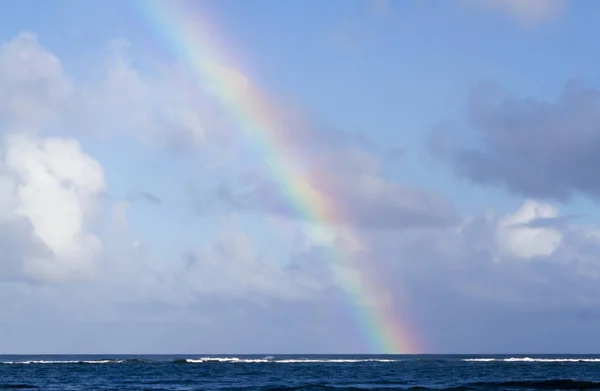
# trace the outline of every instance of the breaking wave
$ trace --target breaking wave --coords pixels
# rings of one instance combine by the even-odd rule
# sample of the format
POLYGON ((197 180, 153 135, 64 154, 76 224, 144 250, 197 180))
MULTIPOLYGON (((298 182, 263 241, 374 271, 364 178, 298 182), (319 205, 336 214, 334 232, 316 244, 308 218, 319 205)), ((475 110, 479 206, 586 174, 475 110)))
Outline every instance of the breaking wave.
POLYGON ((365 363, 369 362, 378 363, 388 363, 401 361, 403 360, 366 358, 362 359, 316 358, 315 359, 305 358, 284 358, 278 359, 272 356, 265 356, 267 357, 255 358, 225 357, 213 357, 183 358, 170 360, 132 359, 109 359, 87 360, 36 360, 8 361, 0 362, 0 365, 31 365, 35 364, 42 365, 49 365, 68 364, 72 365, 83 364, 115 364, 156 363, 193 364, 226 363, 243 363, 247 364, 258 363, 299 364, 322 363, 365 363))
POLYGON ((299 358, 297 359, 276 359, 271 356, 258 359, 242 358, 233 357, 227 358, 222 358, 206 357, 194 359, 188 358, 174 361, 178 363, 207 363, 216 362, 239 363, 274 363, 287 364, 310 363, 353 363, 376 362, 386 363, 387 362, 397 362, 402 360, 384 359, 306 359, 299 358))
POLYGON ((572 363, 581 362, 589 362, 591 363, 596 362, 600 362, 600 358, 542 358, 520 357, 512 357, 508 358, 466 358, 461 361, 480 362, 520 362, 543 363, 549 363, 574 362, 572 363))
MULTIPOLYGON (((78 360, 74 359, 66 360, 45 360, 41 359, 17 361, 0 361, 0 365, 22 365, 35 364, 42 365, 65 364, 75 365, 114 364, 165 364, 169 363, 180 364, 202 364, 233 363, 254 364, 263 363, 286 364, 341 364, 364 363, 392 363, 404 361, 408 359, 390 358, 324 358, 282 357, 278 358, 273 356, 255 357, 188 357, 182 358, 165 358, 161 359, 143 358, 115 358, 78 360)), ((495 357, 476 357, 472 358, 462 358, 461 361, 468 362, 493 363, 600 363, 600 358, 584 357, 559 357, 553 358, 543 357, 507 357, 503 358, 495 357)))
POLYGON ((200 363, 267 363, 273 361, 266 359, 241 359, 236 357, 226 358, 228 357, 223 358, 205 357, 204 358, 190 359, 192 358, 177 360, 173 361, 176 363, 193 363, 191 364, 200 363))
POLYGON ((102 360, 37 360, 15 361, 8 361, 0 362, 0 364, 7 365, 24 365, 37 364, 41 365, 56 364, 118 364, 128 362, 144 362, 144 360, 140 360, 136 359, 132 360, 120 359, 104 359, 102 360))
POLYGON ((377 362, 384 363, 397 362, 402 360, 388 359, 284 359, 282 360, 275 360, 275 362, 280 363, 350 363, 371 362, 377 362))

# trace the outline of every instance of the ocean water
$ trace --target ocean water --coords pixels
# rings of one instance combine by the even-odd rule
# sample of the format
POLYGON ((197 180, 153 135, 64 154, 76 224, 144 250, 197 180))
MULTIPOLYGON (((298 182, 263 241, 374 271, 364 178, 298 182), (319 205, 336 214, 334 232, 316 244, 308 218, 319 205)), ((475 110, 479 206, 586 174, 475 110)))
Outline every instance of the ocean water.
POLYGON ((167 356, 12 356, 0 356, 0 389, 79 390, 412 390, 416 391, 437 390, 581 390, 600 389, 600 356, 398 356, 394 355, 372 356, 275 355, 271 356, 207 356, 201 355, 167 356))

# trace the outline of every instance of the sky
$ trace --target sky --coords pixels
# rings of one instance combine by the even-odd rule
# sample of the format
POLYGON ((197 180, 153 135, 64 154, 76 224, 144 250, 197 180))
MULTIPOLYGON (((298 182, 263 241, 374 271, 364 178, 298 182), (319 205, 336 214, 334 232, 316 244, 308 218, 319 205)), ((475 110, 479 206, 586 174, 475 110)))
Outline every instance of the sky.
POLYGON ((0 329, 0 353, 220 353, 224 354, 347 353, 592 353, 600 351, 600 235, 599 214, 600 178, 593 169, 600 161, 600 84, 593 38, 600 33, 596 19, 600 6, 595 0, 347 0, 279 2, 218 0, 72 1, 8 0, 0 17, 0 329))

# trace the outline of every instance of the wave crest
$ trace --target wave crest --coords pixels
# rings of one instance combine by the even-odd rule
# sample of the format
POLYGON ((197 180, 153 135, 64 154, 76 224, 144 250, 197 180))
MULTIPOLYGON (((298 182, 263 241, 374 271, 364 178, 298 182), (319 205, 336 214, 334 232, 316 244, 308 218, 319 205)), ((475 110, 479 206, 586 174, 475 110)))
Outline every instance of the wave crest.
POLYGON ((163 363, 186 364, 231 363, 242 363, 249 364, 262 363, 285 364, 315 364, 320 363, 327 364, 362 363, 392 363, 406 360, 394 359, 372 358, 276 358, 272 356, 268 356, 260 358, 240 357, 195 357, 181 358, 169 360, 156 360, 135 358, 83 360, 36 360, 8 361, 0 362, 0 365, 49 365, 68 364, 72 365, 83 364, 122 364, 163 363))
POLYGON ((39 360, 17 361, 9 361, 1 362, 0 364, 9 365, 18 365, 41 364, 107 364, 122 363, 128 360, 120 360, 106 359, 104 360, 39 360))
POLYGON ((520 357, 512 357, 508 358, 470 358, 464 359, 461 361, 480 362, 525 362, 550 363, 557 362, 555 363, 566 362, 600 362, 600 358, 542 358, 520 357))
POLYGON ((385 359, 307 359, 302 358, 294 359, 275 359, 274 357, 268 356, 268 357, 257 359, 230 357, 219 358, 209 357, 205 357, 194 359, 189 358, 182 360, 175 360, 179 363, 209 363, 214 362, 237 363, 274 363, 287 364, 310 363, 350 363, 373 362, 379 362, 383 363, 396 362, 401 360, 385 359))

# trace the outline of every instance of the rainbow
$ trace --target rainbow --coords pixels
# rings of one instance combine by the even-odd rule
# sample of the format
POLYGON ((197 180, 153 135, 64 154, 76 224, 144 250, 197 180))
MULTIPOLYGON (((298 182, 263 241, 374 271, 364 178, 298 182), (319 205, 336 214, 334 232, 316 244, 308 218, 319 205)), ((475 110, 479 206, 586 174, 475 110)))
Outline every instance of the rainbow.
MULTIPOLYGON (((171 55, 184 65, 200 85, 224 101, 229 113, 241 130, 258 145, 281 189, 301 214, 313 222, 329 227, 339 226, 338 222, 344 221, 344 211, 334 202, 319 192, 315 186, 302 171, 293 158, 291 142, 281 130, 280 110, 239 70, 227 64, 222 46, 216 43, 214 30, 209 31, 207 20, 202 20, 198 12, 187 1, 173 0, 140 0, 131 2, 135 13, 140 15, 171 55)), ((373 353, 407 354, 421 352, 415 334, 398 315, 389 295, 372 272, 362 265, 352 265, 355 253, 366 249, 350 228, 343 228, 344 245, 335 245, 336 250, 331 252, 331 266, 339 282, 344 288, 357 311, 357 318, 369 340, 373 353)))

